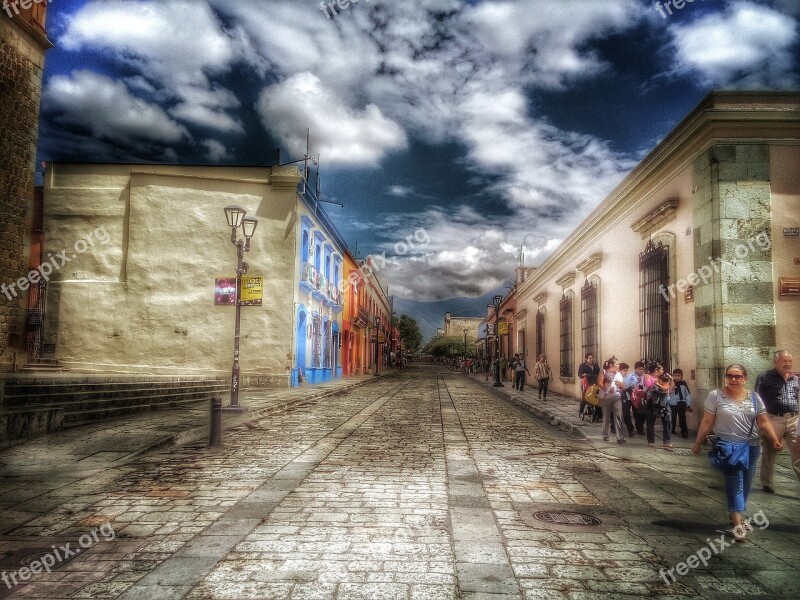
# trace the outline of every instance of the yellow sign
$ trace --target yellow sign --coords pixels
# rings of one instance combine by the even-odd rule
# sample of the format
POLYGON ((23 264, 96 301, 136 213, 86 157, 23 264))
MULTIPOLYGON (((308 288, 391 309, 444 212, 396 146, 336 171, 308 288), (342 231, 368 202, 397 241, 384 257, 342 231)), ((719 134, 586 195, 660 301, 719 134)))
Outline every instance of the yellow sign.
POLYGON ((508 335, 508 323, 506 322, 500 322, 498 327, 499 335, 508 335))
POLYGON ((244 306, 261 306, 263 297, 263 277, 259 276, 242 276, 241 291, 241 300, 240 304, 244 306))

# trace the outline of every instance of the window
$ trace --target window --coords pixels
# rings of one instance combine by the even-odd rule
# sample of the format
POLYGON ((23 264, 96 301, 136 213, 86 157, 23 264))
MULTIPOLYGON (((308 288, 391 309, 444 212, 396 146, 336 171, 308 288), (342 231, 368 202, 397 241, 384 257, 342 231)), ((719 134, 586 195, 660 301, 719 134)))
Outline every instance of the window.
POLYGON ((582 348, 581 357, 589 353, 598 356, 598 318, 597 287, 595 283, 587 279, 581 290, 581 316, 582 338, 582 348))
POLYGON ((669 283, 668 258, 669 254, 668 247, 661 242, 656 245, 651 239, 640 256, 639 264, 640 274, 640 344, 642 360, 647 361, 657 360, 663 365, 666 372, 670 372, 670 325, 669 300, 661 292, 669 283))
POLYGON ((560 302, 560 375, 563 377, 573 377, 573 328, 572 305, 572 297, 571 293, 565 293, 560 302))
POLYGON ((320 368, 322 365, 322 342, 321 319, 320 315, 314 315, 312 322, 312 361, 311 368, 320 368))
POLYGON ((536 316, 536 357, 538 361, 538 356, 545 353, 545 311, 544 307, 540 307, 536 316))

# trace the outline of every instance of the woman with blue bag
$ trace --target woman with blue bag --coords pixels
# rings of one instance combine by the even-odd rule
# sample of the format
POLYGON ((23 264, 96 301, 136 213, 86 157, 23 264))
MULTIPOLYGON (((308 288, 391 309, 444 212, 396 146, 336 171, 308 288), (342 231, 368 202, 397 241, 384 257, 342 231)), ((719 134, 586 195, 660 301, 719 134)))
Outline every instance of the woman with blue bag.
POLYGON ((743 365, 733 364, 726 368, 724 389, 711 391, 706 401, 705 412, 692 451, 693 455, 699 455, 702 443, 713 429, 714 441, 710 453, 712 465, 722 471, 724 477, 731 529, 736 542, 744 542, 749 524, 743 521, 742 514, 746 509, 746 504, 760 451, 759 442, 759 430, 768 438, 777 450, 782 449, 782 442, 777 437, 768 418, 762 399, 755 392, 746 390, 747 372, 743 365))

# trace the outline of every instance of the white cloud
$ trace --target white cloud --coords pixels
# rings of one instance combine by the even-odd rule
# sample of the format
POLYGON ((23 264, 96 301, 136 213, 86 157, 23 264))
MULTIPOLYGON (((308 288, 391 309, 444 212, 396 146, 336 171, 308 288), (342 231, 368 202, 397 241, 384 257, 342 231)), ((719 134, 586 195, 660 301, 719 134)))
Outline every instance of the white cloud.
POLYGON ((406 197, 414 193, 413 187, 406 186, 400 185, 392 185, 388 188, 386 193, 392 196, 401 197, 406 197))
POLYGON ((211 162, 218 163, 222 161, 231 159, 231 155, 223 144, 216 140, 210 139, 202 140, 202 144, 206 151, 206 156, 211 162))
POLYGON ((385 116, 375 104, 369 104, 362 110, 351 108, 315 75, 307 72, 295 75, 282 82, 265 88, 261 94, 257 107, 264 126, 278 136, 293 155, 303 155, 306 147, 306 131, 309 127, 313 135, 313 154, 319 154, 326 164, 376 166, 387 153, 405 148, 407 144, 406 134, 398 124, 385 116))
POLYGON ((798 80, 793 71, 797 61, 792 51, 798 41, 798 24, 796 20, 768 7, 751 2, 739 1, 731 4, 724 12, 707 15, 685 26, 676 25, 671 28, 678 73, 696 74, 704 85, 745 88, 776 88, 797 86, 798 80))
POLYGON ((95 137, 135 146, 137 141, 157 142, 172 144, 187 140, 189 135, 185 127, 170 118, 159 105, 148 103, 130 94, 124 83, 87 70, 72 72, 71 76, 57 75, 50 78, 43 92, 43 101, 48 111, 55 114, 55 122, 68 126, 85 128, 95 137))

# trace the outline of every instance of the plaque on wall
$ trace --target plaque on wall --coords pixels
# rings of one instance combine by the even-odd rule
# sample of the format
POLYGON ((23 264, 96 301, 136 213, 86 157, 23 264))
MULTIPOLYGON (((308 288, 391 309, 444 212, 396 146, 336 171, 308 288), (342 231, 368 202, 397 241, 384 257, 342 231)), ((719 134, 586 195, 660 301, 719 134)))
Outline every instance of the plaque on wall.
POLYGON ((800 277, 779 277, 779 290, 780 296, 800 296, 800 277))
POLYGON ((788 228, 783 228, 783 233, 784 237, 800 237, 800 228, 794 227, 790 227, 788 228))

